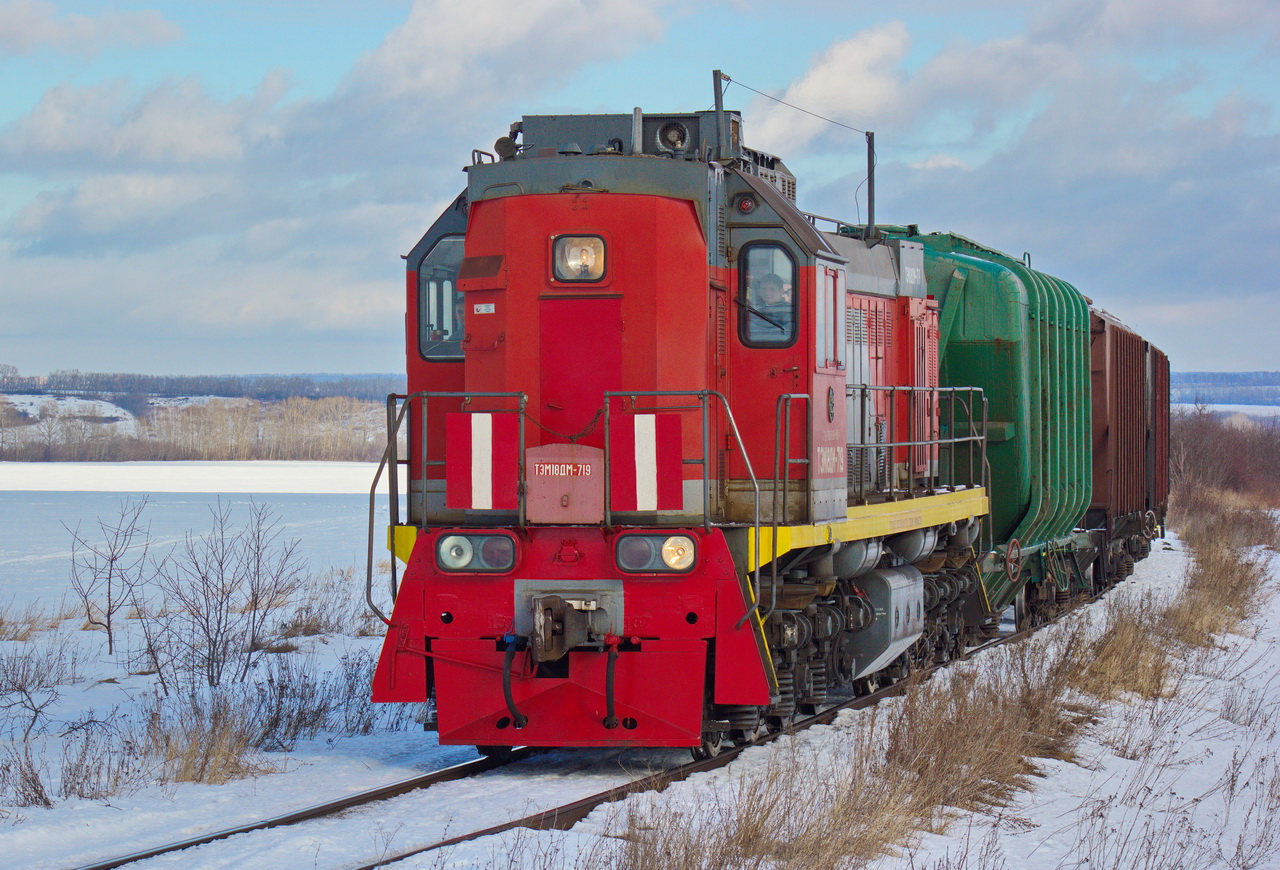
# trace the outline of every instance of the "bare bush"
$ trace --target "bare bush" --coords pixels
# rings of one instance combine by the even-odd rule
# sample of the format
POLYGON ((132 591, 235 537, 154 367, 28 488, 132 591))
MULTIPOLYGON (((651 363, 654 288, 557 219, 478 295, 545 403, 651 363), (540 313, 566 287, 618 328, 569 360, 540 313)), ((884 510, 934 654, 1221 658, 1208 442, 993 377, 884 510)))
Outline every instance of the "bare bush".
POLYGON ((20 733, 26 738, 40 731, 48 709, 57 702, 59 695, 55 687, 80 681, 82 663, 79 652, 66 637, 25 642, 12 646, 0 647, 0 729, 10 733, 20 733))
POLYGON ((142 786, 149 778, 151 762, 131 722, 114 710, 100 719, 90 710, 78 721, 71 724, 62 734, 57 795, 63 799, 75 798, 101 800, 114 795, 131 792, 142 786))
POLYGON ((34 751, 30 741, 25 740, 0 748, 0 803, 11 806, 51 808, 54 804, 50 788, 46 781, 49 775, 49 765, 42 753, 34 751))
POLYGON ((286 617, 280 629, 280 636, 287 638, 333 634, 342 634, 350 636, 379 636, 385 633, 385 626, 369 609, 363 594, 363 581, 356 580, 356 570, 353 565, 342 569, 333 568, 311 577, 302 585, 292 601, 293 612, 286 617))

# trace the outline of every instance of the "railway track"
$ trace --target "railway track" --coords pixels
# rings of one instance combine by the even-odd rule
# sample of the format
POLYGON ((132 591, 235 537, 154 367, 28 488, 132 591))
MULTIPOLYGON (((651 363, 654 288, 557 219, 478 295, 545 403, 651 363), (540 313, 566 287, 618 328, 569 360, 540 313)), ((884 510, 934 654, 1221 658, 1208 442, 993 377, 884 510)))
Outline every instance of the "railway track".
MULTIPOLYGON (((535 830, 567 830, 599 806, 645 791, 660 791, 697 773, 707 772, 727 766, 748 748, 767 744, 786 734, 792 734, 817 725, 830 724, 842 711, 864 709, 905 692, 905 682, 900 682, 831 706, 813 715, 797 720, 784 730, 767 734, 750 743, 726 749, 714 757, 680 765, 551 809, 409 850, 359 866, 356 870, 374 870, 414 856, 520 828, 535 830)), ((926 678, 941 669, 981 651, 1013 641, 1023 639, 1067 615, 1068 611, 1035 627, 991 640, 967 649, 963 658, 930 667, 923 674, 926 678)))
POLYGON ((215 842, 241 834, 287 826, 344 812, 353 808, 389 799, 437 784, 459 780, 495 769, 526 757, 535 751, 528 748, 518 748, 503 758, 487 757, 441 769, 274 817, 205 834, 116 857, 79 866, 75 870, 109 870, 155 857, 215 842))
MULTIPOLYGON (((415 856, 519 828, 538 830, 568 829, 601 805, 644 791, 659 791, 694 774, 714 770, 729 764, 749 747, 767 744, 782 735, 832 722, 841 711, 864 709, 903 692, 906 686, 899 682, 842 702, 797 721, 783 731, 764 735, 751 743, 725 749, 715 757, 674 766, 546 810, 381 857, 371 863, 359 865, 359 870, 372 870, 415 856)), ((506 756, 482 758, 315 805, 308 808, 83 865, 74 870, 109 870, 238 836, 326 818, 433 786, 477 776, 529 757, 538 750, 519 747, 506 756)), ((1073 611, 1067 611, 1041 625, 984 642, 966 650, 964 659, 995 646, 1025 638, 1073 611)), ((952 662, 932 666, 923 674, 927 677, 952 662)))

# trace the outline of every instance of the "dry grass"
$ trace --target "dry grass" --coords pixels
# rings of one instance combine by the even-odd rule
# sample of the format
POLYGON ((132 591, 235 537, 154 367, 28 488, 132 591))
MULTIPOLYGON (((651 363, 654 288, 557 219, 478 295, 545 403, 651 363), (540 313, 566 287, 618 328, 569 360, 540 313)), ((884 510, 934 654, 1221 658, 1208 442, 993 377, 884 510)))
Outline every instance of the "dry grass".
POLYGON ((168 782, 191 782, 221 784, 233 779, 273 772, 278 769, 254 746, 255 728, 250 712, 223 694, 217 692, 204 696, 193 693, 173 703, 165 703, 159 699, 151 703, 145 713, 146 752, 158 760, 160 780, 168 782))
MULTIPOLYGON (((844 739, 837 743, 785 738, 765 764, 725 778, 694 806, 650 796, 632 799, 602 847, 578 863, 593 870, 734 867, 753 868, 861 867, 908 842, 917 830, 942 831, 959 810, 991 811, 1004 805, 1036 774, 1034 758, 1071 759, 1076 739, 1102 702, 1127 697, 1129 714, 1098 735, 1120 755, 1142 762, 1134 787, 1111 799, 1127 811, 1147 795, 1175 749, 1166 739, 1199 704, 1184 698, 1187 672, 1222 633, 1238 629, 1268 596, 1266 560, 1253 546, 1274 546, 1279 536, 1271 515, 1195 492, 1182 502, 1193 559, 1184 589, 1170 601, 1154 595, 1112 594, 1100 615, 1104 627, 1096 632, 1083 617, 1066 621, 1054 632, 993 652, 930 681, 911 680, 900 700, 840 721, 844 739)), ((1156 821, 1149 814, 1116 828, 1113 807, 1085 807, 1080 822, 1080 852, 1096 867, 1193 867, 1206 857, 1201 836, 1176 818, 1156 821)), ((1216 847, 1229 866, 1245 866, 1259 854, 1273 855, 1279 839, 1255 823, 1249 842, 1216 847)), ((939 860, 937 868, 1000 865, 998 850, 986 847, 939 860)), ((1273 807, 1270 787, 1251 792, 1250 819, 1262 819, 1273 807)), ((1238 698, 1231 715, 1249 720, 1259 715, 1256 697, 1238 698)))
POLYGON ((1087 655, 1082 657, 1085 663, 1076 676, 1076 687, 1106 702, 1128 694, 1144 698, 1164 697, 1169 693, 1176 673, 1175 659, 1167 645, 1153 642, 1161 626, 1160 604, 1149 594, 1139 596, 1112 593, 1103 606, 1104 629, 1091 642, 1087 655))
POLYGON ((59 617, 48 615, 33 602, 29 602, 20 612, 15 612, 12 605, 0 608, 0 641, 32 641, 39 632, 57 628, 59 617))
POLYGON ((668 801, 632 800, 614 845, 591 856, 583 865, 592 868, 660 868, 767 867, 775 868, 860 867, 890 851, 920 829, 942 830, 959 810, 988 810, 1001 806, 1036 773, 1032 758, 1070 758, 1076 736, 1091 712, 1072 691, 1073 673, 1085 639, 1080 623, 1048 638, 1038 637, 994 652, 932 681, 910 679, 903 697, 866 712, 837 720, 843 739, 837 742, 785 737, 764 764, 732 777, 697 806, 681 810, 668 801))
MULTIPOLYGON (((334 634, 342 634, 358 637, 385 635, 385 625, 370 612, 364 598, 364 582, 353 565, 342 569, 334 568, 311 576, 293 597, 293 612, 286 618, 279 631, 280 638, 288 638, 334 634)), ((379 573, 388 575, 391 563, 384 561, 377 566, 379 573)))

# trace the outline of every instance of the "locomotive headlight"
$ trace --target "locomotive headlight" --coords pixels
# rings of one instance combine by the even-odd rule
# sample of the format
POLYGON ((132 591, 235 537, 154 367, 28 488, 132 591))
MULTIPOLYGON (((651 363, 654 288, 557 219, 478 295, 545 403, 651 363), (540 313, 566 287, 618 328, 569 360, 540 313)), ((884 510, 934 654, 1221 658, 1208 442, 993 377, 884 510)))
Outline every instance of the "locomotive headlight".
POLYGON ((605 244, 603 239, 597 236, 561 236, 554 241, 554 275, 557 280, 569 282, 594 282, 602 279, 605 272, 605 244))
POLYGON ((514 567, 516 559, 516 540, 508 534, 463 533, 443 535, 437 543, 437 565, 446 572, 498 573, 507 571, 514 567))
POLYGON ((673 536, 666 539, 662 547, 662 558, 667 567, 675 571, 681 571, 686 570, 693 564, 695 551, 692 539, 686 536, 673 536))
POLYGON ((636 533, 619 536, 615 548, 616 563, 621 571, 636 573, 658 573, 685 572, 692 568, 696 558, 696 545, 693 538, 687 535, 674 535, 668 536, 636 533))
POLYGON ((474 548, 471 542, 466 536, 452 535, 441 539, 438 548, 438 556, 441 567, 447 570, 460 570, 466 568, 471 562, 474 556, 474 548))

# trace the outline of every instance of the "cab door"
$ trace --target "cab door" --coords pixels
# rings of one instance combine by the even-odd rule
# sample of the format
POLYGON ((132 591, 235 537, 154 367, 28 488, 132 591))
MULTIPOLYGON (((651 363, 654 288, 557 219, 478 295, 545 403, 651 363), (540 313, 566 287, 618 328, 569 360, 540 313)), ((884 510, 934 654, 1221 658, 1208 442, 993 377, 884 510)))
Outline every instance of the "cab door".
MULTIPOLYGON (((777 449, 778 408, 781 394, 807 394, 811 329, 805 328, 811 315, 813 267, 784 228, 753 227, 732 230, 730 237, 733 253, 730 285, 732 381, 727 395, 748 455, 744 457, 728 428, 725 436, 727 513, 732 520, 751 521, 755 503, 750 471, 754 473, 760 488, 760 519, 772 523, 775 490, 782 490, 781 477, 787 477, 785 512, 778 492, 778 519, 792 523, 804 521, 809 513, 806 465, 786 462, 777 449)), ((809 458, 808 405, 803 399, 791 402, 791 424, 782 446, 792 460, 809 458)))

